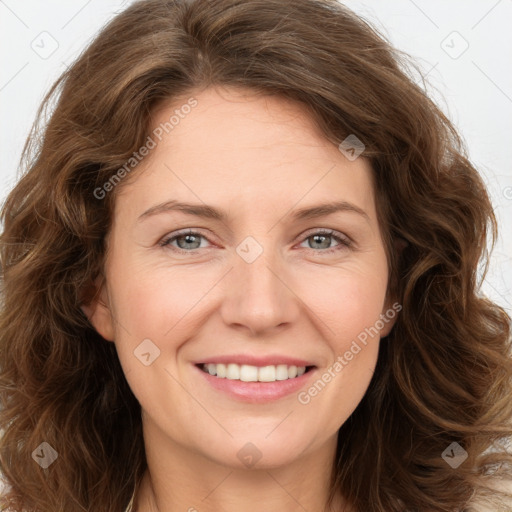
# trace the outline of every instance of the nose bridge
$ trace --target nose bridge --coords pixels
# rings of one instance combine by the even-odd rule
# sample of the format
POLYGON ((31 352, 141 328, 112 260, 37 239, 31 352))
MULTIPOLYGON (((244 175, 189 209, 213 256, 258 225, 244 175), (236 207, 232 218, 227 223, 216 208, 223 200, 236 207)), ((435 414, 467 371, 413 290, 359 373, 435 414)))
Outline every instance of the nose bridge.
POLYGON ((226 298, 223 309, 224 319, 227 323, 244 325, 253 332, 264 331, 292 321, 295 317, 297 306, 294 302, 294 295, 285 283, 286 275, 276 249, 271 248, 271 236, 267 236, 265 244, 252 237, 247 237, 237 246, 234 261, 234 268, 230 275, 230 281, 226 298))

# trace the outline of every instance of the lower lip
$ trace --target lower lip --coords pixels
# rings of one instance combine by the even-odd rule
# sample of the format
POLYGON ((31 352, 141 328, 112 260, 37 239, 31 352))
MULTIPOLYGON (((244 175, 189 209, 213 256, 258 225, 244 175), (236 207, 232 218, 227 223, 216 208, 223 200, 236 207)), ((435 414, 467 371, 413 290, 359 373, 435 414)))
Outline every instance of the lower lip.
POLYGON ((201 374, 212 387, 227 394, 231 397, 242 402, 255 403, 265 403, 275 401, 299 391, 315 371, 315 367, 302 375, 294 378, 280 381, 268 382, 246 382, 213 376, 196 366, 193 367, 201 374))

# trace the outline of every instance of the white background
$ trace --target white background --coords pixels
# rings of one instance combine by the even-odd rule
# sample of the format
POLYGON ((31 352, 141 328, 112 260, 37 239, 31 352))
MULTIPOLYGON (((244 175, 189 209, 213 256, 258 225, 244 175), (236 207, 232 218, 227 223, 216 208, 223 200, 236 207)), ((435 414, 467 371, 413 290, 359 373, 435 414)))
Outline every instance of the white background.
MULTIPOLYGON (((468 146, 470 158, 480 171, 489 187, 501 230, 501 237, 493 255, 491 268, 483 288, 485 293, 512 313, 512 78, 512 0, 379 0, 355 1, 347 0, 347 5, 372 22, 399 48, 409 53, 420 65, 430 84, 430 93, 459 129, 468 146)), ((85 47, 105 22, 131 2, 126 0, 0 0, 0 114, 1 118, 0 137, 0 202, 16 180, 18 163, 22 148, 39 104, 52 83, 85 47)))

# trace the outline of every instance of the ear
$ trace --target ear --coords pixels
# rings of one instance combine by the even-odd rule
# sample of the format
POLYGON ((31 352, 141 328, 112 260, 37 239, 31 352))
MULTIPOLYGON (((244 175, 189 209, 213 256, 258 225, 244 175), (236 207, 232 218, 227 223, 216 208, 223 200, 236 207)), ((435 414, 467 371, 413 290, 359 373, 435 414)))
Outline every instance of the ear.
POLYGON ((409 242, 405 239, 399 236, 396 236, 393 241, 394 243, 395 249, 397 252, 399 258, 401 254, 405 247, 409 246, 409 242))
POLYGON ((380 316, 381 322, 385 325, 380 331, 380 337, 382 338, 388 336, 392 329, 398 317, 399 312, 402 308, 402 305, 395 301, 396 302, 387 301, 385 306, 380 316))
POLYGON ((106 288, 106 282, 104 276, 98 276, 91 285, 84 290, 83 299, 81 306, 82 310, 98 333, 106 340, 110 341, 114 341, 114 324, 106 288))

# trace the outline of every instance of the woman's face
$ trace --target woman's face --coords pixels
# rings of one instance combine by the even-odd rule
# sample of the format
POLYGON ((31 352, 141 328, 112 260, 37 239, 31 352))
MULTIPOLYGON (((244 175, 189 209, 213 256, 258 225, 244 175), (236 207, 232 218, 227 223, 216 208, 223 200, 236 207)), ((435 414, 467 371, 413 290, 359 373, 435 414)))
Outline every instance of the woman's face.
POLYGON ((105 339, 114 341, 128 382, 142 407, 146 442, 152 437, 224 465, 274 467, 289 463, 334 441, 337 432, 361 400, 369 384, 377 360, 379 339, 391 330, 390 303, 385 303, 388 268, 377 220, 370 165, 364 156, 350 159, 322 136, 300 106, 276 97, 257 98, 246 91, 208 89, 195 95, 197 106, 181 109, 187 100, 159 110, 154 117, 154 128, 168 121, 176 109, 181 113, 179 121, 155 146, 117 197, 106 265, 106 286, 102 291, 102 301, 89 311, 92 322, 105 339), (301 365, 309 370, 297 378, 301 365))

